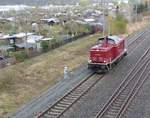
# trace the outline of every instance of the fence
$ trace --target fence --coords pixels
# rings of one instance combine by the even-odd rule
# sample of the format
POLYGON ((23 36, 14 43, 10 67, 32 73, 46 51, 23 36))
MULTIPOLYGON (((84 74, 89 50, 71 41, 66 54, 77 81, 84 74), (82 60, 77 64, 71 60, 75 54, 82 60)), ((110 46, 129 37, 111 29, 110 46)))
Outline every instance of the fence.
MULTIPOLYGON (((50 51, 54 49, 58 48, 66 44, 79 39, 80 38, 87 36, 91 34, 93 34, 93 32, 88 32, 90 33, 81 33, 80 35, 72 37, 57 41, 58 42, 51 43, 50 42, 48 51, 50 51)), ((41 52, 40 52, 34 49, 35 50, 30 50, 30 51, 28 55, 29 58, 31 58, 39 55, 43 53, 41 52)))
POLYGON ((81 33, 80 35, 69 38, 62 40, 58 42, 56 42, 56 43, 51 45, 50 50, 53 49, 57 48, 71 42, 79 39, 80 38, 87 36, 91 34, 93 34, 93 32, 89 32, 91 33, 81 33))
MULTIPOLYGON (((49 47, 48 51, 50 51, 66 44, 79 39, 80 38, 87 36, 91 34, 93 34, 93 32, 89 32, 91 33, 83 33, 77 36, 72 37, 61 40, 60 40, 57 42, 51 43, 50 42, 49 47)), ((5 59, 0 61, 0 68, 3 68, 9 65, 11 65, 18 62, 19 61, 14 58, 7 58, 5 59)), ((43 53, 44 52, 40 52, 35 49, 31 50, 29 50, 28 57, 29 58, 31 58, 39 55, 43 53)))

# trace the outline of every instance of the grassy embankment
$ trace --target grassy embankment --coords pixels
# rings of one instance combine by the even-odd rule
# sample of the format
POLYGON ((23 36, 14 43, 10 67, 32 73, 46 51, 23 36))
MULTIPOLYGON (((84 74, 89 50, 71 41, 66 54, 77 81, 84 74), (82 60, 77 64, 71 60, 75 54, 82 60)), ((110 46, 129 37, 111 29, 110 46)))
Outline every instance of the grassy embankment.
POLYGON ((99 34, 95 34, 84 38, 66 45, 50 52, 46 53, 42 55, 26 61, 22 63, 2 69, 0 71, 0 114, 5 114, 9 112, 9 113, 15 110, 21 105, 31 99, 32 97, 37 95, 48 88, 48 87, 53 85, 58 81, 58 77, 63 74, 63 69, 64 65, 68 65, 69 69, 71 70, 77 67, 81 64, 87 61, 88 54, 88 50, 96 41, 99 36, 99 34))

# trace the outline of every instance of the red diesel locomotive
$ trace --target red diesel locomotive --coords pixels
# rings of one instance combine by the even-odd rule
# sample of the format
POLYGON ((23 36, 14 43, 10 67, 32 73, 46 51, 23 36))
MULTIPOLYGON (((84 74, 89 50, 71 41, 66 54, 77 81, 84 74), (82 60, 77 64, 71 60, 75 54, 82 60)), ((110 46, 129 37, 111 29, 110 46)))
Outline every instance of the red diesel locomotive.
POLYGON ((125 42, 124 38, 120 38, 120 37, 113 35, 115 36, 108 36, 103 38, 99 38, 99 40, 98 44, 94 45, 90 50, 90 55, 88 63, 88 68, 92 69, 96 69, 104 71, 111 69, 112 65, 117 63, 121 58, 127 55, 127 51, 125 47, 125 42))

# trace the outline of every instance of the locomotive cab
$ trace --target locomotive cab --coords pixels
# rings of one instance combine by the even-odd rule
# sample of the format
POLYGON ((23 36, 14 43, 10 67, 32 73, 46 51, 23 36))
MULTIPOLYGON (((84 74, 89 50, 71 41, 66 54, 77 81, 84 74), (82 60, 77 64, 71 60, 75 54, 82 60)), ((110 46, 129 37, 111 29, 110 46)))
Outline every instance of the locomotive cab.
POLYGON ((90 50, 90 52, 88 64, 88 68, 104 70, 108 70, 110 69, 112 64, 116 62, 120 59, 121 59, 122 56, 126 54, 125 44, 124 43, 124 39, 120 38, 117 36, 107 36, 109 37, 99 38, 98 43, 99 44, 94 45, 90 50))

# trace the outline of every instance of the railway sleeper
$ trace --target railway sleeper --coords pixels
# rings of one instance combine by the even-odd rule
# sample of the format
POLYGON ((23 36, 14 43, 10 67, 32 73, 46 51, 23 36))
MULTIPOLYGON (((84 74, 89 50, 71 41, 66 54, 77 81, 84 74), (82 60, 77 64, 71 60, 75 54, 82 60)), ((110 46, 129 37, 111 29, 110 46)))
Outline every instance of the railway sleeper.
POLYGON ((110 110, 107 114, 111 116, 114 116, 118 113, 116 112, 110 112, 110 110))
POLYGON ((63 101, 60 101, 60 103, 66 105, 70 105, 71 103, 70 104, 67 100, 67 102, 63 101))
POLYGON ((91 86, 91 82, 89 85, 88 83, 84 85, 83 84, 82 88, 88 88, 89 86, 90 84, 91 86))
POLYGON ((81 90, 79 90, 80 94, 84 93, 89 87, 85 87, 81 90))
POLYGON ((114 102, 113 107, 120 107, 122 105, 119 103, 115 103, 114 102))
POLYGON ((51 109, 52 112, 61 113, 63 111, 61 110, 55 109, 51 109))
POLYGON ((120 103, 124 102, 124 99, 118 99, 114 102, 116 103, 120 103))
POLYGON ((80 96, 76 96, 69 94, 71 95, 67 96, 69 98, 76 99, 80 96))
POLYGON ((72 102, 78 98, 74 98, 66 97, 65 100, 69 101, 73 101, 72 102))
POLYGON ((71 94, 76 95, 80 96, 82 93, 83 92, 81 92, 75 92, 71 94))
POLYGON ((112 112, 118 112, 119 108, 117 109, 113 108, 108 111, 112 112))
POLYGON ((120 106, 114 106, 110 109, 119 110, 120 108, 120 106))
POLYGON ((58 103, 57 106, 64 107, 65 107, 65 108, 69 106, 69 105, 58 103))
POLYGON ((84 90, 79 89, 77 89, 72 93, 80 93, 84 90))
POLYGON ((87 88, 92 84, 90 83, 91 84, 86 84, 81 87, 82 90, 86 90, 84 89, 87 88))
POLYGON ((57 118, 55 117, 59 115, 57 114, 58 115, 51 114, 44 114, 44 117, 42 118, 57 118))
POLYGON ((51 116, 58 116, 60 114, 58 112, 48 111, 47 114, 51 116))
POLYGON ((62 101, 64 102, 71 103, 73 102, 73 100, 63 99, 62 101))
MULTIPOLYGON (((79 90, 83 90, 81 91, 85 90, 85 88, 89 87, 89 84, 85 84, 81 86, 77 89, 79 90)), ((91 84, 91 83, 90 82, 90 84, 91 84)))
POLYGON ((75 94, 80 95, 84 92, 83 90, 81 91, 74 92, 75 94))
POLYGON ((84 91, 85 88, 78 88, 76 91, 80 93, 84 91))
POLYGON ((74 95, 75 93, 75 95, 79 95, 83 92, 79 92, 75 91, 76 92, 70 93, 74 95))
POLYGON ((127 94, 122 94, 118 97, 121 98, 126 98, 127 96, 127 94))
POLYGON ((128 89, 124 90, 121 94, 124 95, 128 95, 128 94, 131 90, 132 89, 128 89))
POLYGON ((55 106, 54 109, 61 110, 65 110, 66 108, 58 106, 55 106))
POLYGON ((122 93, 121 92, 120 96, 127 96, 130 91, 122 93))
POLYGON ((69 96, 72 98, 77 98, 81 95, 83 94, 78 95, 72 94, 69 96))
POLYGON ((108 114, 107 115, 106 114, 104 118, 114 118, 114 115, 108 114))

